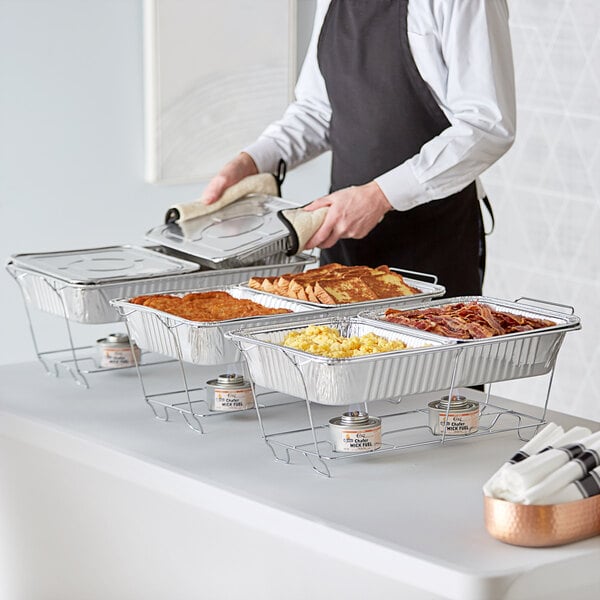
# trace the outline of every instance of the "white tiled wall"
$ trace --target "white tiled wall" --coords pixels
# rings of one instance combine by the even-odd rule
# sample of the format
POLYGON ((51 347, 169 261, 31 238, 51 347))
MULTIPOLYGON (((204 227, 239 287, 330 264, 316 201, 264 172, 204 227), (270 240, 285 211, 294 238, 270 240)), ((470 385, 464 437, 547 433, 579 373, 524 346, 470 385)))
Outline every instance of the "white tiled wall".
MULTIPOLYGON (((512 34, 518 98, 518 133, 514 147, 501 161, 484 175, 483 180, 496 214, 496 231, 488 239, 488 267, 484 289, 486 295, 511 299, 526 296, 572 305, 582 321, 582 330, 568 334, 559 355, 549 408, 600 420, 600 2, 596 0, 510 0, 512 34)), ((534 404, 543 404, 546 377, 495 385, 494 391, 534 404)))

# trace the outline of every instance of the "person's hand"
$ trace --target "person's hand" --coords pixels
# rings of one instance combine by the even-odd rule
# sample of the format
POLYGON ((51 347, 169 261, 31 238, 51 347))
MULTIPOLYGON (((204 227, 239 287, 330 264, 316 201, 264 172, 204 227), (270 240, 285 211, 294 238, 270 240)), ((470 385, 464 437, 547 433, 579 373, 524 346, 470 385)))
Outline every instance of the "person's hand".
POLYGON ((244 152, 242 152, 223 167, 217 175, 213 177, 204 190, 200 199, 202 203, 209 205, 218 200, 228 188, 237 183, 246 177, 258 173, 257 167, 250 155, 244 152))
POLYGON ((376 182, 373 181, 365 185, 348 187, 318 199, 306 206, 305 210, 311 211, 325 206, 329 207, 326 217, 322 225, 307 243, 305 249, 318 248, 331 248, 338 240, 346 238, 360 239, 365 237, 382 219, 386 212, 393 210, 391 205, 376 182))

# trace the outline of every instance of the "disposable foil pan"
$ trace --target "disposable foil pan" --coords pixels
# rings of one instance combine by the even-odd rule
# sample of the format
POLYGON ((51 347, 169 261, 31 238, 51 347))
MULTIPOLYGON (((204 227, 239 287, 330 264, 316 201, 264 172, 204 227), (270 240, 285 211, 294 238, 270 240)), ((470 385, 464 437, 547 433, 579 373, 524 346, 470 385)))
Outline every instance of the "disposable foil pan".
MULTIPOLYGON (((437 339, 455 341, 460 347, 460 353, 455 386, 467 386, 530 377, 546 374, 553 369, 566 332, 581 329, 580 320, 576 315, 569 315, 559 311, 540 308, 517 301, 513 302, 489 297, 477 296, 466 296, 434 301, 427 307, 440 306, 462 302, 478 302, 486 305, 493 309, 534 318, 540 318, 555 321, 555 326, 475 340, 452 338, 431 334, 437 339)), ((378 309, 374 311, 370 310, 359 313, 360 318, 375 324, 386 324, 403 331, 421 331, 387 321, 384 316, 385 310, 378 309)), ((400 310, 411 310, 416 307, 392 306, 400 310)), ((436 385, 432 389, 444 389, 436 385)))
POLYGON ((457 346, 454 342, 427 335, 365 322, 356 317, 330 317, 315 319, 316 313, 304 319, 276 327, 270 326, 233 330, 227 335, 237 343, 247 363, 252 380, 258 385, 317 403, 332 405, 340 405, 394 398, 439 388, 439 381, 449 385, 452 374, 452 357, 457 346), (329 358, 282 346, 283 340, 287 333, 303 329, 310 324, 331 326, 337 328, 343 336, 361 336, 371 332, 385 338, 403 341, 409 349, 342 359, 329 358))
MULTIPOLYGON (((191 363, 199 365, 213 365, 239 362, 241 358, 238 347, 224 335, 230 330, 256 322, 273 325, 291 318, 290 314, 269 315, 212 322, 201 322, 188 320, 162 311, 130 302, 129 299, 116 299, 111 301, 126 321, 131 335, 140 348, 191 363)), ((270 308, 281 308, 290 310, 294 313, 307 313, 313 309, 283 298, 273 298, 261 292, 245 289, 240 286, 220 286, 201 290, 201 291, 218 290, 227 292, 236 298, 251 300, 270 308)), ((166 292, 180 296, 200 290, 193 290, 166 292)))
MULTIPOLYGON (((405 282, 409 285, 420 290, 420 293, 404 296, 399 296, 391 298, 364 301, 358 302, 335 304, 325 304, 313 302, 306 300, 296 300, 297 302, 333 313, 337 316, 344 315, 352 315, 368 309, 374 311, 381 306, 409 306, 414 309, 418 304, 429 303, 432 299, 442 297, 445 293, 445 288, 435 281, 431 282, 418 280, 403 276, 405 282)), ((405 273, 402 269, 392 268, 390 270, 401 274, 405 273)), ((437 279, 435 276, 423 273, 421 275, 437 279)), ((275 294, 264 292, 277 297, 282 297, 275 294)))
MULTIPOLYGON (((68 279, 49 272, 43 272, 34 268, 34 264, 22 260, 30 255, 14 255, 8 262, 7 269, 21 287, 24 299, 28 306, 81 323, 90 324, 108 323, 118 321, 120 316, 110 304, 111 299, 186 289, 199 289, 215 286, 241 283, 253 276, 274 276, 291 272, 300 272, 307 266, 315 262, 315 258, 308 255, 298 255, 290 257, 280 253, 254 265, 240 268, 211 270, 199 270, 199 264, 188 261, 179 261, 192 266, 196 269, 176 273, 160 271, 151 276, 122 276, 121 278, 101 281, 90 279, 86 281, 68 279)), ((85 256, 98 248, 51 254, 61 254, 74 258, 79 254, 85 256)), ((164 257, 156 248, 147 248, 158 257, 164 257)), ((173 261, 175 257, 165 257, 173 261)))
POLYGON ((200 263, 211 268, 226 268, 244 266, 273 255, 288 251, 291 243, 288 229, 277 216, 278 210, 297 208, 296 204, 277 197, 261 194, 249 194, 249 195, 215 212, 179 223, 166 223, 152 229, 146 233, 146 239, 154 243, 195 256, 200 263))
POLYGON ((493 537, 508 544, 531 547, 557 546, 600 535, 600 496, 554 505, 521 505, 490 497, 484 496, 484 510, 486 528, 493 537))

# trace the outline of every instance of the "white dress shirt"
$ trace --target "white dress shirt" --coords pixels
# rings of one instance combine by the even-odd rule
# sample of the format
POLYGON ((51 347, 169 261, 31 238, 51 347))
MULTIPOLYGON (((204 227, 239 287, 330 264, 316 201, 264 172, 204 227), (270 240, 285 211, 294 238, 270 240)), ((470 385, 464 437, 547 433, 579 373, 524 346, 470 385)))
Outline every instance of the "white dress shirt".
MULTIPOLYGON (((406 210, 435 199, 446 197, 465 188, 508 150, 514 139, 516 124, 514 77, 506 0, 411 0, 408 5, 408 34, 410 47, 417 67, 451 126, 423 146, 418 154, 375 179, 395 210, 406 210)), ((283 158, 291 168, 330 149, 328 132, 331 115, 331 108, 323 78, 318 66, 317 45, 322 23, 331 0, 318 0, 312 37, 295 90, 295 101, 289 106, 281 120, 272 123, 253 144, 244 149, 254 160, 260 172, 275 171, 279 159, 283 158)))

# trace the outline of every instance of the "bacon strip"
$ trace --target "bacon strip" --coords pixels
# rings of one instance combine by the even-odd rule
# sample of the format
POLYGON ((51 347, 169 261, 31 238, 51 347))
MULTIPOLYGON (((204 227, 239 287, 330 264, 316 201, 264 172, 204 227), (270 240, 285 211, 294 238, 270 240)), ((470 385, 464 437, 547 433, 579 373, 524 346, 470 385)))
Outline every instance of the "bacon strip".
POLYGON ((476 302, 457 303, 420 309, 402 310, 388 308, 385 314, 386 320, 440 335, 460 339, 480 339, 517 332, 528 331, 556 325, 553 321, 493 310, 490 306, 476 302))

